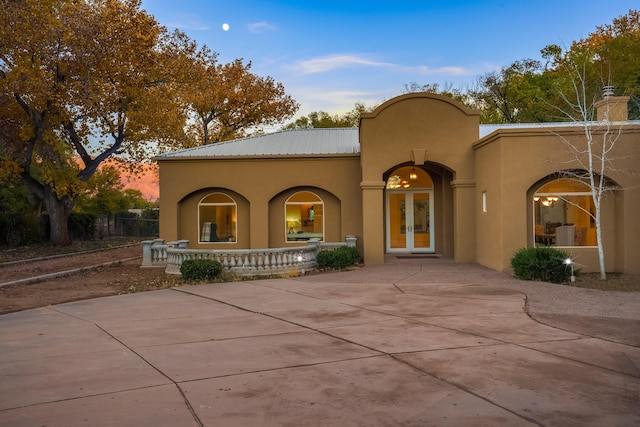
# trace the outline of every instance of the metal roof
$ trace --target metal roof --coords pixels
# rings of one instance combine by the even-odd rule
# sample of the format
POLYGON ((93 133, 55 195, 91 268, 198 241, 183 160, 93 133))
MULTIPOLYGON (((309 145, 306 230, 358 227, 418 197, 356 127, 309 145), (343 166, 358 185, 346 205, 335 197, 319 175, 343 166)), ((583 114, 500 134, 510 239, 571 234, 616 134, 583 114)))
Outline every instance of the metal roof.
POLYGON ((252 157, 277 157, 355 155, 360 154, 359 135, 358 128, 313 128, 311 129, 302 129, 286 130, 239 139, 221 143, 212 144, 159 155, 156 159, 191 158, 252 157))
MULTIPOLYGON (((360 154, 359 133, 358 128, 313 128, 305 129, 286 130, 192 148, 155 156, 157 160, 172 159, 204 158, 273 157, 316 157, 350 155, 356 155, 360 154)), ((479 140, 499 130, 514 129, 541 129, 584 126, 584 122, 557 122, 553 123, 484 124, 479 126, 479 140)), ((626 121, 617 124, 640 124, 640 121, 626 121)))
MULTIPOLYGON (((480 139, 485 137, 498 130, 515 129, 527 129, 531 130, 540 129, 571 127, 581 127, 585 126, 585 122, 546 122, 542 123, 521 123, 499 124, 480 124, 479 135, 480 139)), ((611 122, 611 125, 615 126, 640 124, 640 121, 626 121, 622 122, 611 122)), ((602 122, 586 122, 591 126, 595 126, 602 125, 602 122)))

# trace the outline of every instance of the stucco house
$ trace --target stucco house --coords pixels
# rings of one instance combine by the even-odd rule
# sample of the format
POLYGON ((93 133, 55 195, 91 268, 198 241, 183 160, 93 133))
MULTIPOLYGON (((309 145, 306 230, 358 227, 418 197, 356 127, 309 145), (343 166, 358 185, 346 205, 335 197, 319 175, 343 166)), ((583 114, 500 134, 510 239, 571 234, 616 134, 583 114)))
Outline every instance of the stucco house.
MULTIPOLYGON (((313 129, 288 130, 158 155, 160 183, 160 236, 167 240, 189 239, 189 248, 228 249, 279 248, 306 244, 310 238, 326 242, 344 241, 347 235, 355 236, 366 265, 384 263, 385 257, 427 254, 451 258, 457 262, 475 262, 499 271, 509 271, 511 255, 519 248, 537 245, 554 245, 568 251, 584 271, 598 271, 598 262, 594 222, 587 213, 593 210, 588 186, 578 178, 561 172, 582 170, 581 159, 567 149, 568 143, 579 147, 585 144, 584 127, 573 123, 553 123, 521 125, 479 125, 479 113, 447 97, 428 93, 410 93, 388 100, 372 112, 362 115, 359 128, 313 129)), ((599 121, 607 114, 612 131, 620 133, 614 151, 608 156, 616 161, 606 180, 617 188, 603 201, 603 228, 607 270, 640 274, 640 122, 629 122, 626 115, 628 98, 610 96, 599 103, 599 121)))

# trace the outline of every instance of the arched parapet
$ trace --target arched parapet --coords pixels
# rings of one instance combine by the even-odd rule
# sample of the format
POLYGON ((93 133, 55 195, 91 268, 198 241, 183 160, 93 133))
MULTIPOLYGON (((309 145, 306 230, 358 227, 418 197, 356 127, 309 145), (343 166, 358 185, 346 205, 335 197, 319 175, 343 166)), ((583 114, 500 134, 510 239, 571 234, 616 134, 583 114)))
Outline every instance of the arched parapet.
POLYGON ((461 113, 468 116, 480 116, 480 110, 471 109, 459 102, 448 96, 426 92, 412 92, 395 97, 383 103, 377 107, 370 113, 363 113, 361 116, 361 120, 373 119, 388 109, 392 109, 397 104, 402 103, 408 100, 429 100, 440 103, 439 108, 447 104, 453 108, 457 109, 461 113))
POLYGON ((396 97, 384 103, 370 113, 362 114, 360 122, 360 134, 362 181, 372 181, 379 180, 383 173, 396 165, 408 162, 418 165, 429 163, 443 165, 456 173, 455 179, 468 180, 474 177, 474 166, 472 144, 479 138, 479 113, 446 96, 428 93, 411 93, 396 97))

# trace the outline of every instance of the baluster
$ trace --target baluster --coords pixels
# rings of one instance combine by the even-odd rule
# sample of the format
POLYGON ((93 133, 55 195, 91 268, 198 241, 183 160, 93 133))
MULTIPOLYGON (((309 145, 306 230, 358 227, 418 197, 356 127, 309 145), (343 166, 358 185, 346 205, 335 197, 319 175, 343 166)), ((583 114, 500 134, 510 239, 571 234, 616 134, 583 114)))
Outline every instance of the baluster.
POLYGON ((264 254, 264 270, 270 270, 270 253, 268 252, 264 254))

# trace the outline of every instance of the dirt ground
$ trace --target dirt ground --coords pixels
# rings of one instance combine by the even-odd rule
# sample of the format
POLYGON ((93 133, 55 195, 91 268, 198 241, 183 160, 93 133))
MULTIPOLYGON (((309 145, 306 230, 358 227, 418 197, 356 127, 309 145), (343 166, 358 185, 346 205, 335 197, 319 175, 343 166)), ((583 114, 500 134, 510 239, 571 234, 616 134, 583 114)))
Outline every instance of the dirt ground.
POLYGON ((77 255, 34 262, 12 264, 0 263, 0 284, 32 277, 63 271, 77 270, 82 267, 104 264, 119 260, 126 260, 55 278, 49 279, 29 284, 0 285, 0 314, 78 300, 159 289, 175 286, 181 282, 181 276, 165 274, 163 268, 141 268, 142 250, 140 244, 127 247, 106 250, 83 255, 77 255))

